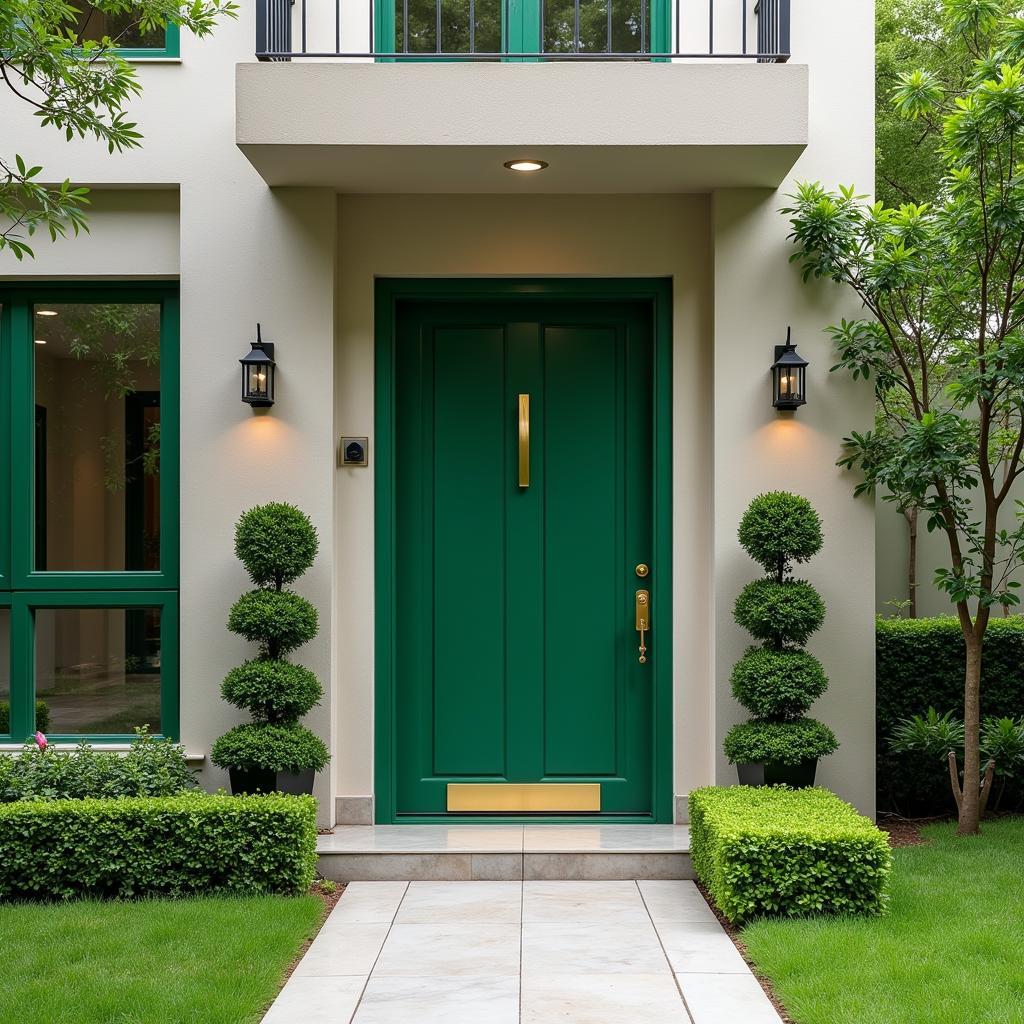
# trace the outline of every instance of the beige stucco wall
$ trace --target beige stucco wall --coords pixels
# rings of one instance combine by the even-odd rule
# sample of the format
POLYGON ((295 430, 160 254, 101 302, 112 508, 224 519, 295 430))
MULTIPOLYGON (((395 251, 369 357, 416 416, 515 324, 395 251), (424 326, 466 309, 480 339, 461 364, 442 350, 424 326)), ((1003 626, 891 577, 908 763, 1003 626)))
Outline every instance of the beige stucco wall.
POLYGON ((710 391, 712 317, 709 201, 703 196, 619 197, 609 196, 469 197, 342 197, 339 202, 339 267, 336 378, 336 434, 371 435, 369 469, 338 469, 335 528, 337 549, 336 630, 339 658, 337 720, 338 737, 337 782, 340 794, 370 794, 373 790, 372 733, 367 727, 373 712, 373 470, 373 293, 375 276, 541 276, 672 277, 674 284, 674 522, 673 542, 675 685, 675 781, 678 792, 711 780, 711 609, 707 597, 714 585, 710 555, 712 439, 710 391))

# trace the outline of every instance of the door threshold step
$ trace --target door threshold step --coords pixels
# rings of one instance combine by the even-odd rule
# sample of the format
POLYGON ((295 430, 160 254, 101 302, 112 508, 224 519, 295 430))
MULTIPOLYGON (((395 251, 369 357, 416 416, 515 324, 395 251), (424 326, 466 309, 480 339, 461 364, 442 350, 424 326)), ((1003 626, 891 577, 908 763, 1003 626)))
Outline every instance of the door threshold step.
POLYGON ((686 826, 660 825, 383 825, 379 826, 340 826, 318 837, 318 869, 323 877, 338 881, 409 880, 465 880, 576 879, 599 880, 634 879, 690 879, 694 877, 689 847, 689 830, 686 826))

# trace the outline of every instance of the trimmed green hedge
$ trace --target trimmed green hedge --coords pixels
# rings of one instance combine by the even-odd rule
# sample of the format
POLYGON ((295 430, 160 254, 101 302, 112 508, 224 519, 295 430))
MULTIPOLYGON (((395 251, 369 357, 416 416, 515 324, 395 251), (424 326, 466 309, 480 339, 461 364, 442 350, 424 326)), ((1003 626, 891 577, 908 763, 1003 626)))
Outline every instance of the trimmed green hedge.
POLYGON ((800 916, 822 913, 875 914, 882 912, 892 857, 886 836, 874 824, 832 793, 821 788, 792 790, 782 787, 710 787, 692 791, 689 798, 691 850, 695 872, 727 919, 739 924, 759 915, 800 916))
MULTIPOLYGON (((44 700, 36 700, 35 705, 36 730, 45 733, 49 730, 49 706, 44 700)), ((4 700, 0 702, 0 735, 10 735, 10 707, 8 701, 4 700)))
MULTIPOLYGON (((931 706, 941 713, 952 711, 957 718, 963 718, 964 643, 958 620, 950 616, 918 619, 876 619, 876 683, 877 781, 879 808, 909 815, 941 814, 955 811, 945 761, 937 763, 921 754, 898 754, 891 749, 892 732, 900 719, 923 713, 931 706)), ((1024 616, 991 619, 984 643, 981 691, 981 716, 1018 717, 1024 713, 1024 616)), ((1009 783, 1001 804, 1006 809, 1024 799, 1024 788, 1009 783)))
POLYGON ((307 891, 313 879, 316 860, 316 803, 312 797, 187 794, 169 797, 11 803, 0 806, 0 900, 53 900, 77 898, 130 898, 203 894, 300 894, 307 891))

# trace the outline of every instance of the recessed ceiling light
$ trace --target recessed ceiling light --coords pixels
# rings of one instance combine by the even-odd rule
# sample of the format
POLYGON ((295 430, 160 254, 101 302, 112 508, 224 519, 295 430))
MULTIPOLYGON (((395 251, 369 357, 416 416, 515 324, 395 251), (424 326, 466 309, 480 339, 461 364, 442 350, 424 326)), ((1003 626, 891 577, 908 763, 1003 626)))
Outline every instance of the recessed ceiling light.
POLYGON ((48 309, 40 309, 36 311, 36 315, 49 317, 58 315, 58 312, 56 310, 48 309))
POLYGON ((38 345, 44 345, 48 343, 45 339, 36 338, 35 340, 35 344, 38 345))
POLYGON ((523 172, 533 172, 543 170, 549 166, 547 162, 538 160, 521 159, 509 161, 504 163, 504 167, 511 170, 523 172))

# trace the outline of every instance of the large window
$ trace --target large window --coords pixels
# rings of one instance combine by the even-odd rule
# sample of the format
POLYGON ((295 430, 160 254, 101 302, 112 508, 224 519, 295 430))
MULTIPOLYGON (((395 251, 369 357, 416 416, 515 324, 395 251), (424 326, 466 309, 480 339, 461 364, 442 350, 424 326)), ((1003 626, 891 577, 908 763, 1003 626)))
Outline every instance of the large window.
POLYGON ((0 289, 0 732, 19 742, 44 720, 56 738, 122 739, 143 725, 155 734, 176 735, 178 718, 177 640, 178 588, 177 291, 167 285, 75 285, 0 289))
POLYGON ((100 11, 84 0, 72 0, 72 4, 78 11, 75 28, 80 39, 98 41, 108 37, 119 46, 121 55, 129 58, 148 57, 177 57, 179 53, 179 28, 170 24, 164 29, 142 32, 135 12, 115 14, 100 11))

